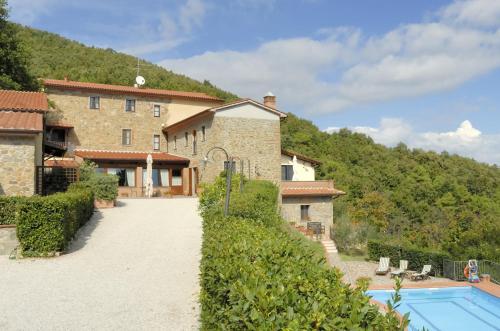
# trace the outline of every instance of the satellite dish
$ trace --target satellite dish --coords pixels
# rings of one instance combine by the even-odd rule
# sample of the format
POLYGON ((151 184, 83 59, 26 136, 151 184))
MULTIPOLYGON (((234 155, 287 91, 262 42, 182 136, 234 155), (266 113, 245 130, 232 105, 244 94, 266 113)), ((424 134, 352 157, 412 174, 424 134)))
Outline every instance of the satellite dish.
POLYGON ((142 76, 137 76, 135 80, 138 85, 141 86, 145 84, 145 78, 142 76))

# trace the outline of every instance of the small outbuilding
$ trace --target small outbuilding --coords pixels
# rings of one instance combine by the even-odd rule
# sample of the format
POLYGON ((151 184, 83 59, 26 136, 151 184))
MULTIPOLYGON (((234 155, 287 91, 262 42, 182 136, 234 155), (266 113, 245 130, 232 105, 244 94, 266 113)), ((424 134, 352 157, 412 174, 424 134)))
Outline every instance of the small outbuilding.
POLYGON ((37 179, 37 167, 43 166, 43 144, 44 116, 48 109, 48 102, 44 93, 0 90, 0 195, 13 195, 30 196, 36 192, 37 179))

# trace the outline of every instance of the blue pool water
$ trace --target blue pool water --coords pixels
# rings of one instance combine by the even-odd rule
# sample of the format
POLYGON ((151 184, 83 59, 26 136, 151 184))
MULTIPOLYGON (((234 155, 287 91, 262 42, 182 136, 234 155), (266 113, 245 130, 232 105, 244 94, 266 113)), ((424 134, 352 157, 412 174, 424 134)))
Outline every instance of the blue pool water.
MULTIPOLYGON (((409 330, 413 331, 420 330, 424 327, 428 330, 435 331, 458 331, 462 330, 467 331, 488 331, 493 330, 500 331, 500 299, 478 289, 473 287, 451 287, 449 288, 404 289, 400 291, 402 298, 401 305, 397 308, 398 312, 402 314, 410 312, 410 325, 409 330)), ((371 290, 366 293, 374 299, 385 304, 394 292, 393 290, 371 290)))

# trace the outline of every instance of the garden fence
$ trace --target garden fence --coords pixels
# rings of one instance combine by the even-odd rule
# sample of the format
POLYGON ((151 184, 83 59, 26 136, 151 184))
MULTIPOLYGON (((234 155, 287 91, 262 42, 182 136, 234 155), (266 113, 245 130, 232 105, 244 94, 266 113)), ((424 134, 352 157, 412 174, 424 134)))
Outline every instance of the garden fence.
MULTIPOLYGON (((444 277, 458 281, 462 281, 466 280, 464 274, 464 270, 468 263, 468 261, 444 261, 443 265, 443 269, 444 277)), ((489 274, 492 282, 500 285, 500 264, 492 261, 486 260, 480 260, 476 262, 478 262, 479 274, 489 274)))

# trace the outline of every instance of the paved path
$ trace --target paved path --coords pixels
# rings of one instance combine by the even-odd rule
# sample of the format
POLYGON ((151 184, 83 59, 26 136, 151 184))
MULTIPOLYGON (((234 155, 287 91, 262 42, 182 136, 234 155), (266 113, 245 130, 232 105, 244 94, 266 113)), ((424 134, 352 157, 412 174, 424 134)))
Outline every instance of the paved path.
POLYGON ((120 200, 119 207, 96 213, 90 223, 80 230, 78 238, 73 244, 68 254, 55 258, 43 259, 9 260, 4 256, 0 256, 0 330, 198 330, 198 298, 199 287, 198 280, 202 230, 200 218, 197 213, 197 199, 174 199, 154 199, 120 200))

